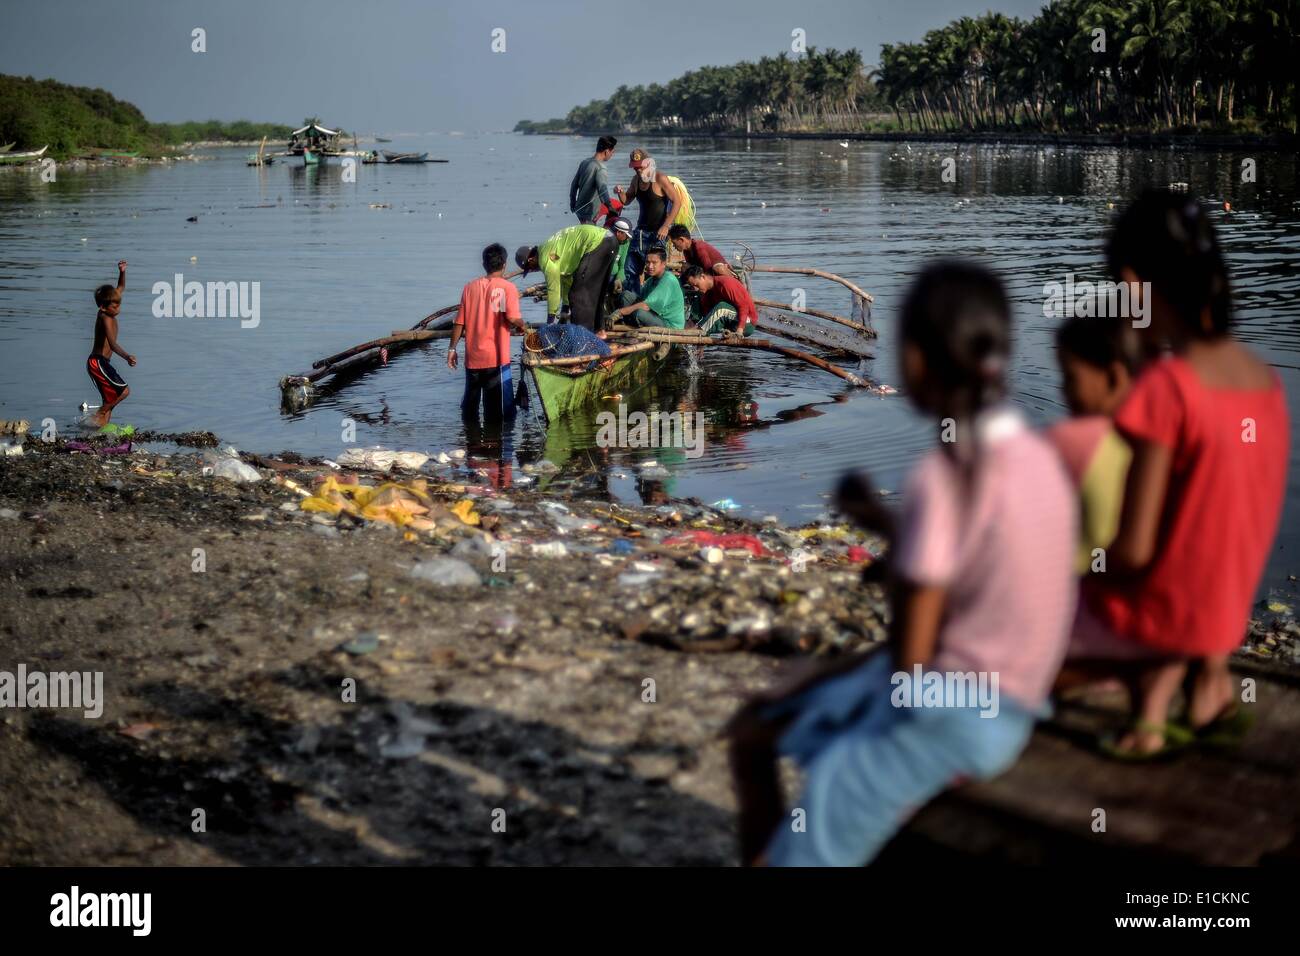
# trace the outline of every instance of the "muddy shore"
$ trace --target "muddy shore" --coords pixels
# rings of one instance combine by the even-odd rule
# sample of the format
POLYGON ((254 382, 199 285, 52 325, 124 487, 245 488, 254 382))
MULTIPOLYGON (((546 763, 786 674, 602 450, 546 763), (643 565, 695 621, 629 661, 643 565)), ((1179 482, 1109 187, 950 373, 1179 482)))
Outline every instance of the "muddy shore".
POLYGON ((718 730, 747 693, 770 682, 790 653, 842 653, 867 646, 883 634, 883 593, 860 583, 862 563, 840 554, 846 542, 747 525, 690 503, 655 511, 552 498, 535 491, 474 488, 470 468, 429 483, 431 497, 448 508, 469 498, 479 527, 442 515, 437 532, 410 532, 300 511, 301 496, 273 477, 307 485, 325 466, 262 471, 265 480, 246 485, 204 475, 202 453, 68 454, 34 440, 23 456, 0 459, 0 656, 4 669, 103 671, 105 704, 98 720, 70 710, 3 710, 0 727, 0 865, 30 864, 729 863, 734 859, 733 802, 718 730), (412 566, 458 549, 482 583, 440 587, 410 575, 412 566), (769 555, 666 544, 681 532, 707 528, 755 535, 769 555), (791 544, 810 556, 805 571, 791 571, 791 544), (483 546, 486 531, 505 548, 504 564, 483 546), (192 832, 196 809, 205 810, 207 833, 192 832), (343 680, 355 680, 355 702, 343 702, 343 680), (492 831, 495 810, 505 810, 505 833, 492 831))
MULTIPOLYGON (((719 730, 747 694, 774 681, 794 655, 857 653, 883 638, 887 612, 881 585, 863 581, 884 545, 834 525, 793 529, 738 521, 696 501, 644 508, 546 493, 544 473, 527 476, 529 487, 493 488, 491 471, 471 461, 431 462, 394 482, 427 482, 429 531, 301 509, 305 494, 322 478, 378 484, 383 476, 342 471, 292 456, 244 456, 262 480, 242 484, 211 475, 216 437, 196 432, 168 452, 66 453, 66 443, 27 442, 23 456, 0 458, 0 670, 101 671, 103 715, 87 719, 80 710, 0 710, 0 865, 475 864, 729 864, 735 859, 734 803, 719 730), (682 539, 696 533, 733 535, 716 549, 682 539), (460 583, 443 586, 416 575, 450 569, 460 583)), ((1294 624, 1256 623, 1243 655, 1300 665, 1294 624)))

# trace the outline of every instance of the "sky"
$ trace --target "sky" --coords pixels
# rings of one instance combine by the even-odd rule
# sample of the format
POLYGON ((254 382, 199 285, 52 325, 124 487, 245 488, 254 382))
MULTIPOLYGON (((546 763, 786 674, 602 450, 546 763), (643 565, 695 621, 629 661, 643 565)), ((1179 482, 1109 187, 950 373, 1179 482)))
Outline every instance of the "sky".
POLYGON ((508 130, 520 119, 547 119, 627 85, 664 82, 694 67, 727 64, 790 50, 792 30, 803 29, 810 46, 860 49, 867 63, 876 63, 881 44, 911 40, 958 17, 992 10, 1024 17, 1034 16, 1045 0, 644 0, 635 4, 579 0, 129 0, 0 0, 0 72, 102 88, 136 105, 153 121, 234 119, 294 123, 309 115, 361 133, 508 130), (205 30, 206 52, 193 52, 192 31, 205 30))

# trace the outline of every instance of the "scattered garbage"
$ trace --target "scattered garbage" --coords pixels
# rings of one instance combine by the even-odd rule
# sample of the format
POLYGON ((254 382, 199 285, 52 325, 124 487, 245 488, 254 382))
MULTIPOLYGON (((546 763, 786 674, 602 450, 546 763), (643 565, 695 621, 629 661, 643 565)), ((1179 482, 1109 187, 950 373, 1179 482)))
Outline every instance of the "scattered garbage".
POLYGON ((356 518, 387 523, 399 527, 409 527, 415 530, 433 530, 437 524, 429 516, 433 503, 428 493, 426 482, 422 478, 403 484, 387 482, 377 486, 344 483, 331 474, 318 486, 313 495, 299 502, 301 510, 331 515, 346 514, 356 518))
POLYGON ((102 456, 129 454, 132 450, 133 444, 129 441, 113 446, 93 445, 85 442, 72 440, 59 447, 61 451, 68 452, 91 453, 102 456))
POLYGON ((726 498, 713 502, 711 507, 717 510, 726 512, 740 510, 740 505, 731 498, 726 498))
POLYGON ((377 634, 373 632, 362 632, 352 639, 340 645, 340 649, 355 656, 367 655, 377 650, 380 642, 377 634))
POLYGON ((0 439, 0 457, 17 457, 24 455, 24 448, 22 444, 9 439, 0 439))
POLYGON ((745 550, 755 557, 765 557, 770 553, 760 539, 754 535, 741 533, 721 534, 705 530, 693 529, 666 539, 663 544, 669 547, 680 544, 689 544, 706 548, 718 548, 724 551, 735 550, 745 550))
POLYGON ((372 448, 347 448, 338 457, 338 464, 343 467, 382 472, 386 473, 397 467, 407 471, 417 471, 428 461, 430 456, 421 452, 407 451, 403 452, 374 447, 372 448))
POLYGON ((458 558, 446 557, 435 557, 416 563, 409 571, 410 576, 434 585, 444 587, 477 587, 482 583, 478 572, 466 562, 458 558))
POLYGON ((223 457, 208 468, 203 469, 205 473, 217 478, 223 478, 238 482, 256 482, 262 480, 262 476, 255 468, 236 458, 223 457))
POLYGON ((563 557, 567 555, 568 550, 565 544, 559 541, 552 541, 550 542, 535 542, 530 545, 530 553, 535 556, 553 558, 563 557))

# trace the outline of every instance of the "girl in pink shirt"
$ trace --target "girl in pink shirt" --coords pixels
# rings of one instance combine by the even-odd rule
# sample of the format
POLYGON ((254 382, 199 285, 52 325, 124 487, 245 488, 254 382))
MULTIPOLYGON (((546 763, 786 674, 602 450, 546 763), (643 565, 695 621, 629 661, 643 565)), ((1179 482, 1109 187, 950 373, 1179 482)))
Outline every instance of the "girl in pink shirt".
POLYGON ((1164 755, 1196 740, 1232 741, 1245 730, 1245 713, 1238 704, 1227 660, 1244 638, 1249 613, 1279 521, 1284 494, 1289 430, 1284 394, 1276 374, 1229 335, 1231 290, 1214 229, 1198 201, 1186 195, 1156 189, 1143 194, 1119 218, 1106 250, 1113 279, 1128 284, 1130 300, 1150 326, 1135 322, 1147 352, 1160 355, 1145 368, 1115 416, 1115 426, 1133 450, 1118 532, 1106 555, 1105 572, 1088 575, 1063 686, 1086 676, 1123 676, 1130 682, 1134 714, 1129 730, 1103 746, 1111 755, 1134 760, 1164 755), (1186 691, 1186 720, 1171 725, 1169 709, 1180 687, 1186 691))
MULTIPOLYGON (((896 579, 889 646, 863 658, 851 656, 750 703, 731 724, 733 766, 741 808, 743 860, 781 865, 859 865, 871 860, 914 810, 957 781, 992 777, 1012 765, 1026 745, 1065 652, 1077 591, 1072 565, 1077 510, 1068 476, 1054 448, 1027 428, 1017 411, 1004 402, 1004 373, 1010 352, 1010 314, 1001 281, 980 267, 943 261, 924 270, 905 299, 900 329, 903 374, 913 403, 938 421, 940 442, 910 473, 891 567, 896 579), (806 769, 806 786, 792 817, 785 814, 776 769, 778 755, 794 756, 806 769)), ((841 494, 841 510, 869 522, 874 496, 862 490, 841 494)))

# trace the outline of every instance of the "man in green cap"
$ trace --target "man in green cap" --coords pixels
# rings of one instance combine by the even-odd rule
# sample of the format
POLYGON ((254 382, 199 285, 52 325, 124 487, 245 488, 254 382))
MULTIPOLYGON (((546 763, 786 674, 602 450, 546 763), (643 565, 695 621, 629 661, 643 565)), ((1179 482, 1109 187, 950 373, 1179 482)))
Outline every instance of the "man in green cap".
POLYGON ((619 236, 599 226, 586 224, 563 228, 539 246, 518 248, 515 262, 524 273, 539 269, 543 272, 547 288, 547 302, 548 324, 555 321, 563 303, 570 306, 570 321, 594 332, 601 329, 600 305, 620 242, 619 236))

